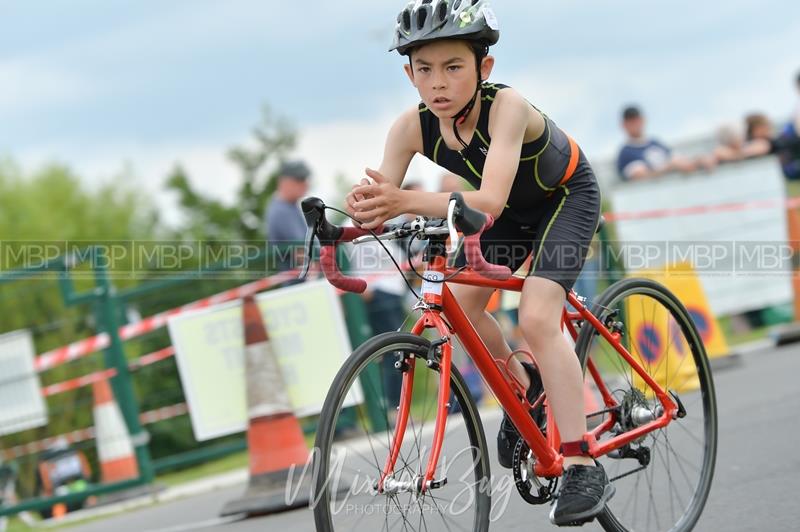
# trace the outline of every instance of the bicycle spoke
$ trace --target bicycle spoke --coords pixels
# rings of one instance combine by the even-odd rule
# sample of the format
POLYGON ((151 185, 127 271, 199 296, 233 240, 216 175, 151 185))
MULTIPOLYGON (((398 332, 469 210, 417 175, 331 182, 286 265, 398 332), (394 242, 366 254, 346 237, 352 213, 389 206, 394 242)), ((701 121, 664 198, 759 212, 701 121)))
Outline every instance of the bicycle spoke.
MULTIPOLYGON (((449 532, 453 530, 448 526, 447 521, 444 514, 441 509, 439 502, 441 500, 429 492, 428 495, 433 501, 434 503, 433 505, 446 527, 449 532)), ((458 529, 463 531, 468 532, 468 531, 457 523, 453 521, 453 523, 458 529)))
POLYGON ((659 532, 672 529, 687 532, 694 526, 708 494, 716 449, 714 435, 716 410, 712 384, 699 334, 688 314, 673 295, 655 282, 644 279, 626 279, 608 288, 597 300, 598 307, 610 313, 616 308, 616 321, 623 322, 623 334, 613 342, 587 328, 580 332, 575 350, 583 364, 590 354, 607 389, 620 405, 614 428, 622 432, 609 432, 609 438, 643 425, 634 416, 636 407, 645 407, 653 411, 660 403, 643 376, 653 379, 661 388, 681 393, 681 402, 688 415, 683 418, 671 420, 667 426, 650 432, 641 439, 623 448, 636 452, 641 447, 650 451, 650 456, 646 466, 640 467, 635 459, 617 457, 604 460, 611 478, 619 477, 615 482, 618 494, 608 503, 608 513, 599 516, 599 522, 607 530, 636 530, 640 532, 659 532), (624 347, 641 368, 637 372, 618 351, 624 347), (672 425, 679 425, 680 429, 668 430, 672 425))
POLYGON ((426 532, 428 532, 427 524, 424 519, 424 505, 423 507, 424 498, 417 497, 416 499, 420 514, 419 522, 419 526, 418 530, 422 531, 422 526, 424 526, 426 532))
MULTIPOLYGON (((689 475, 684 467, 684 462, 687 460, 678 460, 677 466, 688 486, 690 488, 692 487, 692 483, 689 477, 689 475)), ((681 458, 680 456, 668 442, 667 447, 668 451, 672 453, 673 457, 677 459, 681 458)), ((700 469, 693 466, 695 470, 700 471, 700 469)))
MULTIPOLYGON (((355 426, 366 436, 353 447, 353 440, 346 443, 347 447, 340 456, 338 470, 335 457, 339 443, 322 445, 328 464, 318 477, 332 476, 339 472, 344 481, 340 484, 352 494, 358 494, 356 510, 345 509, 343 499, 331 496, 336 486, 315 481, 325 495, 325 503, 314 508, 315 514, 324 513, 324 520, 331 520, 333 532, 358 532, 362 530, 407 531, 425 531, 441 530, 455 532, 472 529, 473 524, 482 523, 478 529, 485 530, 490 514, 488 495, 474 491, 474 502, 461 512, 451 514, 449 500, 460 496, 446 485, 434 493, 429 490, 426 497, 418 496, 414 488, 379 494, 372 488, 381 474, 392 447, 397 425, 389 426, 384 435, 370 432, 370 420, 391 422, 387 405, 393 403, 388 362, 380 357, 390 357, 399 347, 387 343, 387 347, 376 351, 359 366, 345 386, 361 383, 365 398, 375 400, 374 405, 362 404, 356 409, 355 426), (368 367, 377 369, 370 378, 361 379, 368 367), (336 507, 328 501, 336 498, 340 501, 336 507)), ((393 478, 402 485, 420 477, 424 472, 426 449, 431 430, 428 421, 432 420, 438 404, 439 374, 421 363, 415 370, 408 422, 405 435, 400 446, 393 478)), ((446 461, 450 449, 480 449, 479 454, 470 453, 471 458, 478 458, 479 462, 457 459, 438 464, 436 468, 445 467, 450 476, 476 475, 479 468, 486 471, 488 456, 485 446, 477 447, 486 439, 481 433, 474 405, 463 402, 468 392, 463 380, 453 381, 458 374, 455 368, 450 384, 453 394, 450 402, 461 406, 460 419, 448 424, 445 434, 448 452, 443 454, 446 461)), ((415 350, 400 349, 422 360, 428 351, 426 340, 403 333, 412 345, 421 344, 415 350)), ((333 434, 336 418, 326 419, 327 434, 333 434)), ((342 387, 339 397, 352 396, 349 389, 342 387)), ((342 407, 328 407, 326 411, 340 413, 342 407)))
POLYGON ((669 480, 669 486, 670 514, 674 520, 675 514, 675 506, 674 502, 677 497, 679 504, 684 505, 680 498, 680 494, 675 485, 670 466, 670 454, 666 452, 666 459, 660 448, 656 448, 656 453, 667 473, 669 480))
POLYGON ((384 415, 384 421, 386 429, 387 445, 387 450, 391 450, 392 446, 390 431, 392 433, 392 428, 389 422, 388 415, 389 406, 388 401, 383 384, 385 382, 386 376, 384 372, 384 364, 382 359, 377 364, 380 377, 379 381, 381 384, 381 388, 380 393, 376 396, 380 398, 381 410, 384 415))
MULTIPOLYGON (((645 470, 645 477, 648 483, 649 490, 648 491, 650 502, 650 507, 652 508, 652 512, 648 512, 647 517, 647 524, 649 525, 650 518, 651 514, 655 514, 656 525, 658 530, 663 530, 660 526, 660 520, 658 516, 658 506, 656 503, 654 495, 654 487, 653 480, 655 473, 654 468, 650 467, 645 470)), ((646 528, 649 530, 649 526, 646 528)))
POLYGON ((673 422, 673 426, 674 425, 682 430, 688 436, 700 446, 704 445, 704 442, 700 440, 700 438, 681 423, 677 421, 673 422))

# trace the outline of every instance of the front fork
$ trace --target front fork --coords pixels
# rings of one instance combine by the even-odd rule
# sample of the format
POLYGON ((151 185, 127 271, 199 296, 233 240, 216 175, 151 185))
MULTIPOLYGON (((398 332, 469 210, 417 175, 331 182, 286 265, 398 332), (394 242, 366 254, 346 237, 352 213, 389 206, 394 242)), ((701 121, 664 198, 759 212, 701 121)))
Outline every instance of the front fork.
MULTIPOLYGON (((435 328, 440 335, 440 339, 432 342, 425 363, 431 369, 439 372, 439 380, 436 421, 433 441, 425 473, 414 480, 415 486, 404 486, 423 494, 427 489, 439 487, 445 483, 445 479, 435 481, 434 477, 443 444, 449 410, 451 366, 452 360, 452 344, 450 340, 451 331, 438 314, 438 311, 426 310, 412 329, 412 334, 420 335, 425 329, 435 328)), ((378 482, 378 491, 382 493, 395 490, 398 483, 392 478, 403 442, 410 412, 413 393, 414 369, 417 361, 414 356, 399 362, 403 373, 397 420, 395 426, 391 449, 378 482)))

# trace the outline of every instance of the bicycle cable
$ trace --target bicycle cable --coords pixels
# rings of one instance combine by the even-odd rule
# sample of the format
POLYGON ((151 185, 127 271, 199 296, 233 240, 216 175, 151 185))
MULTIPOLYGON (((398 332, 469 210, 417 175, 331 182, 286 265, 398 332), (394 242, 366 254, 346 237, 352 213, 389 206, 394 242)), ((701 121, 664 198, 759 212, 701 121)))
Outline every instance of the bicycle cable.
POLYGON ((424 281, 435 283, 444 283, 454 278, 467 268, 463 266, 459 268, 454 272, 448 276, 440 280, 427 279, 416 270, 411 261, 411 256, 410 249, 413 242, 418 237, 418 233, 414 233, 410 239, 407 245, 407 256, 408 260, 409 268, 416 276, 424 281))
MULTIPOLYGON (((370 229, 366 229, 381 246, 386 253, 387 254, 397 270, 401 275, 406 285, 413 295, 418 299, 421 297, 419 295, 415 290, 406 277, 401 267, 397 262, 382 240, 379 239, 377 234, 370 229)), ((337 208, 325 205, 325 209, 330 210, 346 216, 356 223, 360 223, 360 221, 356 219, 348 213, 337 208)), ((411 260, 409 256, 409 265, 411 260)))

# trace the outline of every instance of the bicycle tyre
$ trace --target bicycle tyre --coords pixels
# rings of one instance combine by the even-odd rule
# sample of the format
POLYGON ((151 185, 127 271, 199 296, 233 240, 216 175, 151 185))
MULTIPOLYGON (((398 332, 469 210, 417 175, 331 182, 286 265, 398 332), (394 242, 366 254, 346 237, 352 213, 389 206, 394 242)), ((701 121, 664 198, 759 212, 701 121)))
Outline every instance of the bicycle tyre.
MULTIPOLYGON (((345 515, 341 518, 342 523, 334 526, 334 518, 339 519, 335 506, 337 501, 347 497, 349 493, 342 495, 331 479, 337 465, 331 462, 341 456, 341 443, 336 441, 337 426, 345 399, 351 393, 355 382, 368 387, 363 378, 368 367, 375 367, 381 356, 400 352, 412 354, 424 363, 431 343, 423 337, 407 333, 389 332, 374 337, 357 348, 338 372, 329 390, 320 415, 315 444, 312 501, 316 530, 322 532, 394 529, 386 519, 385 529, 364 523, 368 506, 352 505, 355 511, 362 511, 358 519, 345 515)), ((460 408, 448 418, 447 435, 451 437, 451 426, 455 432, 461 425, 452 418, 460 414, 471 453, 463 453, 471 463, 465 467, 466 474, 472 478, 470 502, 464 509, 474 513, 474 517, 464 517, 469 523, 468 527, 477 532, 487 532, 489 525, 491 505, 489 455, 483 428, 476 405, 463 378, 453 364, 451 368, 451 401, 457 401, 460 408)), ((377 435, 378 444, 369 443, 376 464, 368 464, 373 472, 382 469, 386 455, 379 452, 388 450, 389 445, 382 444, 391 437, 393 426, 386 417, 389 429, 384 436, 377 435)), ((438 496, 447 489, 447 484, 441 490, 428 491, 432 498, 425 506, 419 505, 420 516, 427 512, 430 502, 439 510, 444 499, 438 496)), ((417 362, 413 397, 415 402, 420 386, 416 383, 421 373, 434 374, 437 389, 439 373, 417 362)), ((401 509, 397 501, 389 501, 386 495, 375 493, 374 498, 382 508, 396 512, 401 509)), ((441 528, 422 523, 415 529, 410 517, 402 516, 402 530, 432 530, 441 528)), ((438 464, 441 471, 443 459, 449 471, 460 458, 452 458, 444 447, 438 464)), ((368 433, 368 420, 363 408, 357 408, 358 422, 363 424, 364 433, 368 433)), ((450 528, 442 511, 437 514, 432 511, 434 521, 442 520, 450 528)), ((411 423, 407 426, 403 446, 409 441, 409 430, 415 431, 416 427, 411 423)), ((423 453, 418 459, 418 471, 428 463, 423 453)), ((418 454, 420 449, 421 435, 415 435, 418 454)), ((464 491, 464 484, 454 484, 454 488, 464 491)), ((344 445, 351 448, 355 445, 345 441, 344 445)), ((429 437, 425 443, 429 446, 433 439, 429 437)), ((408 467, 405 458, 401 458, 404 467, 408 467)), ((467 529, 464 525, 452 529, 467 529)), ((428 413, 435 412, 435 404, 428 413)), ((420 427, 420 434, 424 433, 424 427, 420 427)))
MULTIPOLYGON (((678 395, 687 408, 687 417, 674 420, 664 428, 653 432, 644 438, 637 450, 651 444, 648 464, 642 471, 630 474, 616 482, 617 492, 597 520, 606 531, 649 530, 684 532, 692 530, 701 514, 710 490, 714 472, 717 448, 717 412, 714 385, 704 345, 696 326, 685 306, 664 286, 650 279, 633 278, 620 281, 607 288, 595 301, 595 315, 608 326, 605 318, 615 310, 623 315, 612 318, 622 329, 629 352, 638 356, 647 370, 653 370, 664 385, 692 382, 696 388, 678 395), (659 465, 667 469, 667 494, 661 491, 654 495, 654 483, 659 465), (638 514, 639 491, 650 488, 649 499, 644 510, 645 517, 638 514), (683 508, 675 512, 676 500, 680 506, 684 482, 691 492, 683 508), (660 512, 655 497, 669 498, 660 512), (686 444, 690 449, 676 453, 673 444, 686 444), (669 526, 664 526, 661 513, 670 513, 669 526), (673 460, 678 466, 674 480, 670 470, 673 460), (670 371, 670 359, 681 362, 670 371), (697 469, 697 479, 690 478, 691 469, 697 469), (661 344, 665 349, 660 353, 654 348, 661 344), (694 423, 698 425, 694 434, 690 430, 694 423), (620 487, 627 487, 631 496, 626 497, 626 491, 620 487), (639 336, 643 331, 654 336, 639 336), (667 335, 667 342, 658 339, 667 335), (635 497, 632 514, 630 506, 635 497), (633 476, 636 482, 631 486, 633 476)), ((632 369, 628 375, 625 369, 630 367, 607 341, 589 325, 584 325, 576 341, 576 353, 585 372, 588 358, 593 357, 606 385, 612 379, 622 384, 623 389, 608 387, 624 396, 637 397, 632 369), (614 357, 621 361, 615 365, 614 357)), ((608 471, 610 467, 620 467, 624 459, 602 456, 601 461, 608 471)))

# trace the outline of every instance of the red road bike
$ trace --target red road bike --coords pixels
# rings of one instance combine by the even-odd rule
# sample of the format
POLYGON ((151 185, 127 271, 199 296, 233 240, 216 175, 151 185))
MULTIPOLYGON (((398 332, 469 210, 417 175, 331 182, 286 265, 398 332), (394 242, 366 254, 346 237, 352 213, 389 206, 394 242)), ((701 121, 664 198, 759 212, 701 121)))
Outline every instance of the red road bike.
MULTIPOLYGON (((379 240, 410 237, 426 240, 424 281, 415 309, 420 314, 410 332, 392 332, 378 335, 358 347, 336 375, 319 418, 314 459, 313 507, 317 531, 467 530, 484 531, 501 516, 512 491, 534 506, 553 501, 562 469, 559 434, 544 393, 531 404, 503 361, 494 360, 447 286, 452 283, 520 291, 524 282, 505 268, 487 263, 480 252, 479 237, 492 218, 468 207, 459 194, 452 195, 447 219, 419 219, 382 230, 379 240), (479 410, 453 357, 457 340, 522 437, 514 451, 512 476, 491 477, 490 455, 479 410), (446 240, 457 229, 463 233, 468 268, 448 267, 446 240), (543 404, 547 420, 538 427, 528 410, 543 404)), ((700 516, 711 486, 717 449, 717 414, 713 382, 703 342, 685 307, 669 290, 652 280, 631 278, 612 284, 588 308, 576 293, 569 292, 562 318, 563 330, 572 340, 585 373, 588 433, 584 437, 590 455, 602 463, 617 493, 596 520, 607 531, 691 531, 700 516)), ((329 281, 343 290, 364 291, 365 281, 343 276, 336 266, 336 245, 376 239, 363 230, 329 224, 322 201, 312 197, 302 203, 309 226, 308 241, 315 235, 321 244, 320 263, 329 281)), ((515 354, 536 363, 533 354, 522 352, 515 354)), ((500 417, 496 410, 482 410, 494 419, 500 417)))

